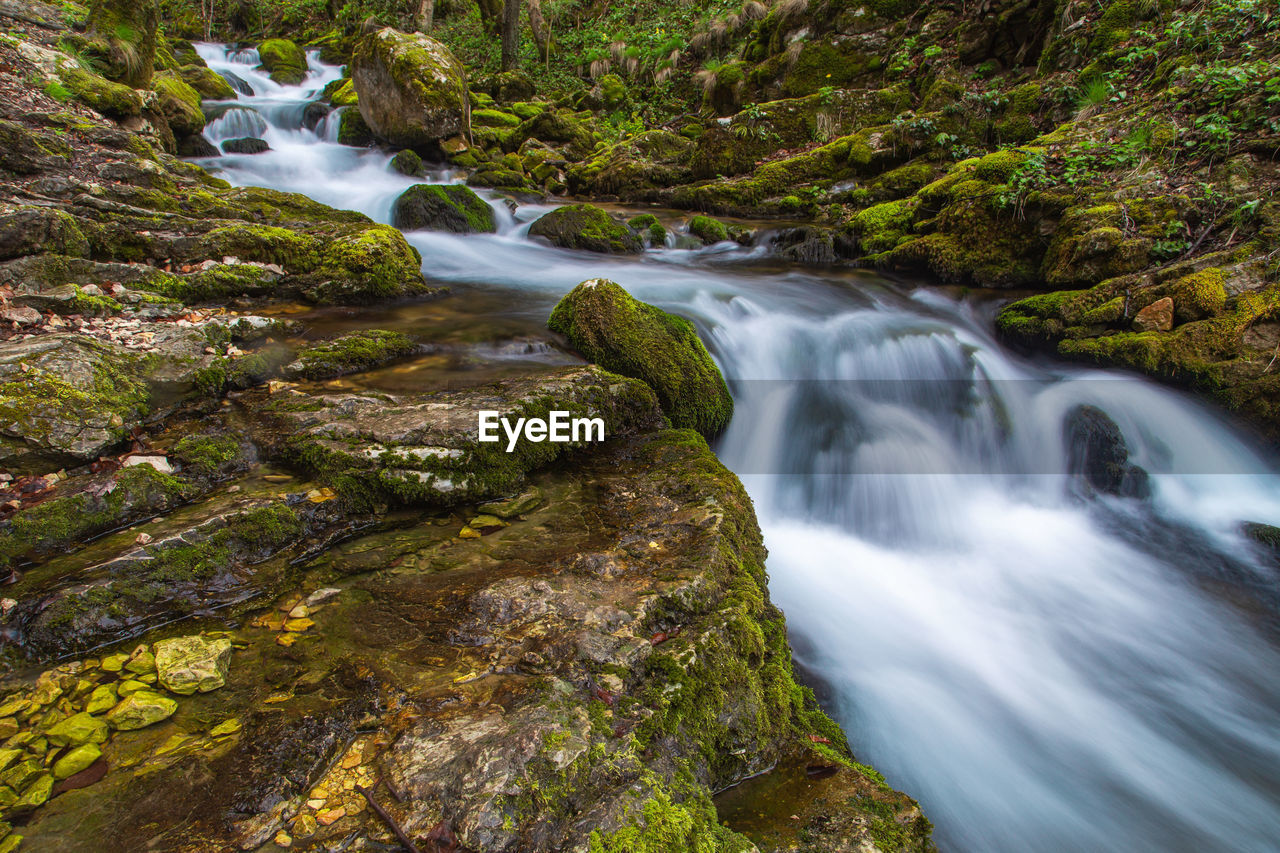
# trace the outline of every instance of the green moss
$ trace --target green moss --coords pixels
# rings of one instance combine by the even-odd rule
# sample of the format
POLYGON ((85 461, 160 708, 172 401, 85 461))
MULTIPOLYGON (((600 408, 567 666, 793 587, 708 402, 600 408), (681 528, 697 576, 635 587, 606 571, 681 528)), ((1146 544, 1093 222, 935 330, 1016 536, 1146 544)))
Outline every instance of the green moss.
POLYGON ((607 835, 595 831, 590 835, 588 853, 670 853, 675 850, 690 853, 743 853, 754 848, 750 840, 718 824, 715 808, 705 794, 676 804, 665 792, 659 792, 647 801, 641 809, 643 817, 639 822, 607 835))
POLYGON ((997 330, 1007 339, 1026 346, 1035 346, 1060 337, 1065 326, 1063 319, 1065 307, 1082 295, 1086 291, 1061 291, 1047 294, 1040 294, 1014 302, 1002 309, 996 319, 997 330))
POLYGON ((295 375, 314 380, 331 378, 345 374, 367 370, 414 353, 418 348, 412 339, 402 333, 379 330, 363 330, 312 346, 304 350, 291 370, 295 375))
POLYGON ((873 255, 893 249, 907 237, 910 231, 916 205, 913 199, 889 202, 864 209, 854 216, 851 222, 852 231, 858 235, 861 251, 866 255, 873 255))
POLYGON ((1210 268, 1182 277, 1165 288, 1165 293, 1173 299, 1176 318, 1182 322, 1201 319, 1219 314, 1225 307, 1227 299, 1225 286, 1227 279, 1225 271, 1219 268, 1210 268))
POLYGON ((696 215, 689 222, 689 232, 698 237, 706 243, 712 244, 729 240, 728 228, 719 221, 704 215, 696 215))
POLYGON ((993 152, 979 159, 976 164, 973 171, 973 177, 979 180, 995 183, 1005 183, 1026 162, 1030 151, 1018 149, 1005 149, 993 152))
POLYGON ((177 72, 183 81, 204 99, 217 100, 232 100, 237 98, 237 94, 226 79, 203 64, 194 64, 181 66, 177 72))
POLYGON ((472 110, 471 117, 474 126, 483 127, 516 127, 523 121, 519 116, 493 109, 472 110))
POLYGON ((608 280, 591 280, 580 284, 557 304, 548 320, 549 329, 565 335, 573 346, 589 360, 609 370, 645 381, 656 391, 666 413, 676 428, 694 428, 710 438, 726 427, 733 413, 733 402, 721 374, 689 321, 632 298, 622 287, 608 280))
POLYGON ((338 143, 345 145, 359 147, 365 147, 373 143, 374 138, 373 133, 355 106, 343 108, 339 120, 338 143))
POLYGON ((199 93, 180 77, 171 72, 161 72, 152 78, 152 88, 159 96, 159 107, 174 133, 179 136, 199 134, 205 126, 205 117, 201 109, 201 98, 199 93))
POLYGON ((310 292, 311 298, 325 302, 363 302, 425 293, 429 291, 421 272, 421 256, 407 242, 401 232, 391 226, 377 225, 354 234, 337 238, 327 244, 317 274, 330 279, 310 292))
POLYGON ((628 224, 635 232, 646 234, 651 245, 658 246, 664 245, 667 231, 659 219, 654 214, 643 214, 628 220, 628 224))
POLYGON ((183 467, 201 476, 213 478, 223 475, 239 460, 241 453, 240 440, 233 436, 223 435, 191 434, 180 440, 174 448, 171 454, 183 467))
POLYGON ((304 52, 291 40, 280 38, 266 40, 257 47, 262 64, 270 73, 271 79, 278 83, 289 85, 295 85, 302 82, 307 72, 307 62, 304 52))
POLYGON ((494 233, 497 229, 493 209, 469 187, 453 184, 416 184, 400 195, 393 206, 392 219, 396 227, 405 230, 440 230, 456 233, 494 233))
POLYGON ((113 82, 70 63, 64 63, 59 70, 62 85, 79 100, 86 105, 111 118, 124 119, 141 115, 143 108, 143 97, 139 92, 125 85, 113 82))
POLYGON ((410 149, 401 149, 392 159, 390 166, 393 171, 411 177, 420 175, 423 171, 423 162, 421 157, 415 152, 410 149))
POLYGON ((358 104, 358 95, 355 90, 353 79, 347 78, 336 82, 338 84, 329 95, 330 102, 334 107, 355 106, 358 104))
POLYGON ((122 470, 116 478, 112 490, 101 496, 85 493, 51 499, 16 514, 0 534, 0 566, 21 557, 67 549, 105 531, 122 526, 138 518, 169 509, 194 496, 196 491, 191 485, 175 477, 160 472, 148 465, 138 465, 122 470))
POLYGON ((638 253, 643 250, 643 246, 636 236, 623 224, 615 220, 603 210, 590 204, 577 204, 556 209, 534 222, 529 231, 530 236, 544 238, 556 245, 565 248, 616 254, 638 253))

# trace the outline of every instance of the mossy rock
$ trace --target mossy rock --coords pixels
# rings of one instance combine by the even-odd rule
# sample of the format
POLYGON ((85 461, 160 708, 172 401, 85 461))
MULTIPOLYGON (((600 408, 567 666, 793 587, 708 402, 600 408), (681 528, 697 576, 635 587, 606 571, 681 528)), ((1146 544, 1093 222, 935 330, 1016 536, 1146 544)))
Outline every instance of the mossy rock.
POLYGON ((423 160, 417 153, 410 149, 404 149, 396 153, 389 166, 393 171, 406 176, 413 177, 422 174, 424 167, 423 160))
POLYGON ((205 117, 201 109, 201 95, 183 79, 172 72, 165 71, 154 75, 152 82, 152 88, 158 95, 159 108, 176 136, 186 136, 199 134, 205 126, 205 117))
POLYGON ((354 48, 351 66, 353 83, 358 96, 358 108, 368 126, 377 137, 395 146, 414 148, 430 146, 467 130, 469 109, 465 69, 445 45, 425 35, 409 35, 386 28, 365 36, 354 48))
POLYGON ((361 113, 356 107, 345 107, 340 115, 339 122, 338 143, 355 147, 366 147, 372 144, 374 140, 373 132, 365 122, 361 113))
POLYGON ((586 203, 558 208, 535 221, 529 231, 530 236, 544 238, 559 247, 609 254, 635 254, 643 251, 643 244, 625 225, 615 220, 606 211, 586 203))
POLYGON ((517 127, 523 119, 516 115, 492 109, 477 109, 472 111, 471 115, 473 126, 486 127, 517 127))
POLYGON ((237 94, 227 80, 206 66, 202 65, 185 65, 180 68, 177 73, 185 83, 197 92, 203 99, 218 100, 232 100, 238 98, 237 94))
POLYGON ((140 116, 144 105, 143 95, 129 86, 111 81, 71 63, 64 63, 58 70, 63 86, 81 102, 110 118, 123 119, 140 116))
POLYGON ((289 376, 314 380, 322 380, 371 369, 413 354, 419 349, 413 339, 401 333, 381 330, 362 330, 308 347, 300 353, 298 360, 288 366, 285 371, 289 376))
POLYGON ((358 98, 353 82, 349 77, 341 80, 335 81, 327 86, 325 91, 330 102, 334 107, 347 106, 357 106, 358 98))
POLYGON ((728 228, 721 222, 706 215, 696 215, 689 221, 689 231, 707 244, 713 244, 730 240, 728 228))
POLYGON ((272 80, 283 85, 298 85, 305 79, 308 67, 305 53, 293 41, 282 38, 273 38, 262 43, 257 47, 262 66, 269 72, 272 80))
POLYGON ((493 209, 470 188, 460 185, 419 184, 411 187, 397 198, 393 208, 393 225, 403 230, 435 230, 460 234, 497 232, 493 209))
POLYGON ((658 218, 652 214, 643 214, 629 219, 628 224, 636 233, 646 236, 650 245, 661 246, 665 244, 667 231, 658 218))
POLYGON ((676 427, 695 429, 707 438, 713 437, 726 427, 733 413, 733 400, 717 367, 689 321, 637 300, 615 282, 599 279, 583 282, 561 300, 550 315, 548 328, 563 335, 586 359, 616 373, 643 380, 656 391, 664 411, 676 427))

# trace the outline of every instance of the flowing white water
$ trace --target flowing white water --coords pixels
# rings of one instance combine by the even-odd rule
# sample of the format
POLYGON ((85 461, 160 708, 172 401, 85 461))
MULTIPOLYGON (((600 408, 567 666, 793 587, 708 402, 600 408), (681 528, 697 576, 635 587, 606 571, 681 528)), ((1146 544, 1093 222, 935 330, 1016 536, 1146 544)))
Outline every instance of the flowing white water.
MULTIPOLYGON (((944 849, 960 851, 1268 851, 1280 848, 1280 652, 1265 625, 1278 588, 1275 569, 1238 533, 1241 521, 1280 523, 1280 487, 1273 458, 1256 450, 1218 415, 1180 394, 1128 376, 1029 363, 1006 352, 988 335, 989 318, 933 290, 901 288, 871 276, 760 268, 761 249, 658 250, 635 260, 568 253, 526 240, 527 223, 548 208, 525 205, 513 217, 494 199, 502 226, 498 235, 409 234, 431 279, 511 294, 530 318, 541 319, 560 295, 585 278, 612 277, 640 297, 694 318, 730 379, 738 409, 717 450, 752 491, 770 551, 771 592, 788 616, 799 660, 830 686, 831 702, 861 756, 922 802, 944 849), (1148 501, 1091 495, 1065 472, 1064 422, 1079 405, 1097 406, 1118 423, 1137 463, 1153 475, 1148 501), (1265 601, 1253 613, 1239 605, 1253 596, 1265 601)), ((232 182, 291 190, 386 221, 396 196, 413 182, 388 170, 389 153, 338 146, 331 117, 308 131, 302 120, 307 102, 338 72, 316 62, 302 87, 281 87, 221 46, 200 46, 201 55, 218 71, 238 76, 254 94, 239 101, 262 115, 271 153, 204 160, 232 182)), ((214 124, 208 134, 217 143, 232 129, 214 124)))

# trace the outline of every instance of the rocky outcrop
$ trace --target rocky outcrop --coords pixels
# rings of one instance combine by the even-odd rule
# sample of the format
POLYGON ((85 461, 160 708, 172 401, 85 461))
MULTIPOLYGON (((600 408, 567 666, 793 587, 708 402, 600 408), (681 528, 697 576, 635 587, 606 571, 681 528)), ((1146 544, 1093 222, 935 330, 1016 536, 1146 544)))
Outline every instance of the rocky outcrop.
MULTIPOLYGON (((168 658, 162 644, 67 664, 11 699, 67 690, 73 711, 122 724, 106 728, 100 770, 31 806, 22 835, 72 853, 100 849, 100 827, 107 824, 118 843, 131 846, 163 830, 175 845, 253 849, 270 844, 319 849, 355 835, 388 846, 395 838, 360 789, 422 850, 437 840, 471 850, 749 849, 753 840, 722 824, 710 794, 778 765, 767 781, 775 795, 803 797, 819 779, 828 797, 808 800, 794 822, 837 849, 929 850, 929 826, 916 804, 853 759, 839 730, 794 680, 782 614, 768 602, 762 543, 746 492, 691 431, 661 431, 619 438, 571 467, 538 477, 537 487, 518 499, 475 508, 499 514, 480 536, 465 538, 459 528, 470 513, 417 517, 412 528, 370 531, 307 563, 334 582, 284 591, 230 629, 231 659, 225 687, 203 697, 172 694, 162 686, 168 658), (200 810, 179 814, 171 805, 199 795, 200 810)), ((181 640, 217 650, 224 634, 181 640)))
POLYGON ((441 140, 465 131, 469 123, 469 105, 464 68, 445 46, 425 35, 409 35, 386 28, 369 34, 358 42, 352 56, 351 71, 360 114, 375 136, 393 145, 408 148, 433 146, 441 140))
POLYGON ((602 209, 586 203, 561 207, 541 217, 530 227, 529 236, 542 238, 559 247, 608 254, 634 254, 643 251, 643 243, 625 224, 614 219, 602 209))
POLYGON ((597 279, 581 283, 558 303, 547 322, 550 329, 564 335, 588 360, 626 376, 643 380, 656 391, 665 412, 675 427, 695 429, 710 439, 724 429, 732 416, 733 402, 720 372, 689 321, 639 301, 614 282, 597 279))
POLYGON ((492 233, 497 230, 492 208, 469 188, 461 185, 418 184, 408 189, 396 199, 393 209, 393 224, 403 230, 435 230, 461 234, 472 233, 492 233))
POLYGON ((523 434, 514 443, 495 426, 491 442, 480 441, 479 412, 494 411, 514 424, 520 419, 547 419, 552 411, 570 412, 575 417, 602 418, 606 437, 652 428, 661 418, 654 393, 642 383, 590 367, 565 369, 465 391, 398 397, 385 395, 309 393, 296 388, 283 388, 253 404, 276 438, 279 452, 309 470, 357 506, 374 506, 386 501, 446 505, 499 495, 518 486, 528 473, 567 453, 590 445, 588 434, 566 443, 530 439, 523 434))

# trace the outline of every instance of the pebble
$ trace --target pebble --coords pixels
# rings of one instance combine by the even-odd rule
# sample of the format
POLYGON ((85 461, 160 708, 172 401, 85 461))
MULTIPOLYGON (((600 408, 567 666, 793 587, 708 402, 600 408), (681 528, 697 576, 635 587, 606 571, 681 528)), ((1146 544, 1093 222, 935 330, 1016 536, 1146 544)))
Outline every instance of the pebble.
POLYGON ((149 534, 145 532, 140 532, 135 540, 135 544, 142 545, 146 545, 153 541, 153 537, 149 534))
POLYGON ((345 809, 341 807, 337 808, 318 812, 316 816, 316 821, 323 826, 329 826, 346 815, 345 809))
POLYGON ((288 615, 290 619, 302 619, 310 615, 310 611, 306 604, 304 603, 296 606, 289 611, 288 615))
POLYGON ((281 847, 288 848, 292 846, 293 840, 291 836, 286 831, 280 830, 275 836, 273 840, 276 845, 281 847))
POLYGON ((286 632, 299 633, 307 631, 315 624, 313 620, 306 618, 292 618, 285 621, 283 628, 286 632))

